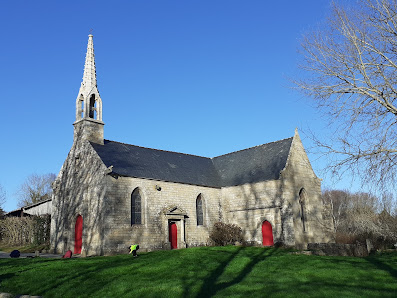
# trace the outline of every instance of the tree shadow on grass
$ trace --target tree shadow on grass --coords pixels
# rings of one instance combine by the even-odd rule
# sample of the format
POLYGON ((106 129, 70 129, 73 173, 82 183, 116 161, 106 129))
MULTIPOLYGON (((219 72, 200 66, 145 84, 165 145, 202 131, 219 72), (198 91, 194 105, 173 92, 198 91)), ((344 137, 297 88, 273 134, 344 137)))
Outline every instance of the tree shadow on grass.
POLYGON ((397 270, 391 266, 382 261, 378 258, 374 257, 369 257, 365 259, 379 269, 389 273, 394 279, 397 279, 397 270))
MULTIPOLYGON (((111 257, 105 258, 99 262, 95 258, 75 259, 57 259, 32 261, 32 267, 27 261, 19 263, 23 269, 17 268, 12 273, 0 276, 2 281, 8 280, 8 283, 0 286, 6 286, 5 290, 15 294, 21 294, 20 291, 23 290, 25 294, 45 296, 47 295, 52 296, 56 295, 66 297, 81 296, 95 296, 96 291, 101 291, 102 287, 98 287, 98 281, 92 276, 99 276, 102 272, 106 272, 123 267, 131 267, 135 270, 143 266, 142 262, 128 257, 122 257, 116 258, 111 257), (79 293, 79 284, 84 284, 84 293, 79 293), (50 266, 49 269, 42 270, 45 266, 50 266), (45 283, 41 282, 44 279, 48 281, 45 283)), ((117 274, 113 274, 101 280, 103 288, 118 278, 117 274)))
POLYGON ((9 279, 13 278, 15 275, 16 274, 7 273, 5 274, 0 274, 0 291, 1 293, 2 283, 9 279))
MULTIPOLYGON (((212 254, 217 253, 218 258, 216 258, 217 264, 218 264, 209 277, 205 279, 203 287, 205 286, 206 281, 211 281, 213 276, 217 276, 222 274, 224 270, 227 266, 238 254, 243 247, 238 247, 237 249, 232 251, 228 249, 223 250, 221 249, 211 250, 207 252, 201 251, 203 250, 198 250, 194 258, 201 258, 200 265, 204 272, 211 270, 207 268, 213 264, 213 258, 212 254), (211 258, 206 258, 206 254, 211 254, 211 258)), ((193 288, 196 284, 200 282, 200 273, 195 272, 197 269, 195 261, 192 261, 192 263, 188 264, 187 273, 188 271, 189 275, 184 275, 182 279, 183 289, 182 297, 192 297, 193 288)), ((199 288, 201 292, 204 288, 199 288)))
POLYGON ((75 259, 76 266, 70 265, 65 275, 58 280, 48 288, 45 290, 47 291, 51 290, 55 286, 60 286, 67 281, 74 280, 74 285, 72 285, 69 291, 75 291, 74 286, 78 283, 84 284, 85 292, 84 297, 85 295, 92 296, 96 296, 95 292, 101 291, 103 287, 105 287, 121 277, 117 274, 111 274, 112 269, 127 268, 131 268, 131 271, 136 270, 143 266, 144 266, 140 260, 136 260, 132 258, 122 257, 117 258, 113 257, 105 257, 102 262, 96 262, 95 264, 91 264, 90 259, 75 259), (109 275, 105 278, 101 280, 101 287, 98 287, 98 281, 93 276, 99 277, 104 272, 109 272, 109 275))
POLYGON ((218 292, 229 287, 239 283, 252 271, 257 263, 272 255, 275 249, 263 249, 250 260, 244 267, 231 281, 225 282, 217 283, 218 279, 222 276, 228 266, 237 256, 244 248, 240 247, 228 258, 219 264, 217 268, 211 272, 211 274, 204 280, 203 284, 198 293, 196 297, 210 297, 214 295, 218 292))

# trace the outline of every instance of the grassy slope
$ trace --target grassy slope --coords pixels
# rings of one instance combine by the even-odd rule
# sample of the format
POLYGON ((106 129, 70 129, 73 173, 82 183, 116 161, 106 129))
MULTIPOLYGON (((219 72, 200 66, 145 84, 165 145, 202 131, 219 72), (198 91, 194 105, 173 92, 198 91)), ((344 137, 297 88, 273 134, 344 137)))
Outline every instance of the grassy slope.
POLYGON ((137 258, 133 258, 129 255, 62 260, 42 259, 0 259, 0 292, 8 292, 21 294, 40 295, 47 297, 164 297, 255 296, 260 297, 269 296, 276 297, 317 296, 366 297, 370 296, 383 297, 397 297, 397 257, 396 253, 366 258, 308 256, 304 255, 292 255, 282 250, 261 248, 223 247, 203 247, 169 251, 159 251, 142 254, 137 258))

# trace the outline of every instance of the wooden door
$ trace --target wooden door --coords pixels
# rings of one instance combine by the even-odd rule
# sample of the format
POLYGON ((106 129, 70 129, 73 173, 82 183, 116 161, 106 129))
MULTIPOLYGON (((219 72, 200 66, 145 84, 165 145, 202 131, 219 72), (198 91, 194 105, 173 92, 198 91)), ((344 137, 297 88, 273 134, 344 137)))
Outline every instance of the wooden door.
POLYGON ((274 245, 273 238, 272 228, 271 224, 267 221, 264 221, 262 224, 262 232, 263 242, 263 246, 272 246, 274 245))
POLYGON ((177 247, 177 227, 176 223, 172 222, 169 226, 169 240, 171 244, 171 249, 176 249, 177 247))
POLYGON ((83 224, 83 220, 81 215, 78 215, 76 220, 75 229, 75 239, 74 254, 79 254, 81 253, 82 245, 82 236, 83 224))

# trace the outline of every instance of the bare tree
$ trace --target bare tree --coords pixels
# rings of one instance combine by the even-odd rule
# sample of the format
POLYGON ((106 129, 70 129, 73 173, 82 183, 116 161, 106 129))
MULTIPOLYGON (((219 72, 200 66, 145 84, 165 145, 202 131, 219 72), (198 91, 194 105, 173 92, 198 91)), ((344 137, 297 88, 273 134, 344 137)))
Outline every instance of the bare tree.
POLYGON ((379 246, 387 245, 397 240, 397 215, 390 213, 385 207, 384 198, 375 196, 371 194, 363 192, 352 193, 345 190, 327 190, 323 192, 323 199, 325 203, 331 207, 331 212, 334 223, 336 240, 337 242, 354 241, 362 241, 366 239, 370 239, 375 242, 379 246))
POLYGON ((0 185, 0 219, 4 216, 5 212, 3 209, 4 204, 6 200, 6 193, 1 184, 0 185))
POLYGON ((293 82, 304 94, 314 99, 317 108, 328 117, 331 133, 326 140, 312 134, 313 140, 321 152, 329 157, 329 168, 334 173, 342 173, 347 170, 382 189, 392 186, 396 179, 397 151, 397 30, 397 0, 365 0, 354 2, 354 8, 346 8, 333 4, 332 14, 323 28, 310 33, 303 37, 301 46, 303 57, 300 67, 303 71, 302 76, 293 82))
POLYGON ((28 176, 24 183, 19 187, 18 194, 19 199, 18 206, 21 207, 37 203, 44 200, 51 198, 52 192, 51 184, 56 179, 56 175, 52 173, 48 174, 41 175, 33 174, 28 176))
POLYGON ((359 236, 375 235, 379 236, 383 234, 383 232, 379 223, 378 214, 379 199, 371 194, 360 192, 351 194, 349 203, 346 211, 346 215, 345 220, 340 230, 343 232, 348 233, 352 235, 359 236))
POLYGON ((333 222, 334 230, 335 234, 337 232, 341 223, 346 217, 346 213, 347 207, 349 203, 350 194, 348 191, 336 190, 325 190, 322 195, 323 200, 326 205, 330 206, 330 211, 333 222))

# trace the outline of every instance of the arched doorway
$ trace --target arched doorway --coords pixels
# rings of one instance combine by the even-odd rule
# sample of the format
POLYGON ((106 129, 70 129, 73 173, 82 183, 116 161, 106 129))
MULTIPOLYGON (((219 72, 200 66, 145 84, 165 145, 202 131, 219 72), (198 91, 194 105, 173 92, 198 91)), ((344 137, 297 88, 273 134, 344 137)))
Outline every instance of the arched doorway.
POLYGON ((82 236, 83 224, 83 220, 81 215, 78 215, 76 219, 75 230, 75 241, 74 250, 74 254, 79 254, 81 253, 82 245, 82 236))
POLYGON ((169 240, 171 244, 171 249, 177 249, 177 226, 175 222, 171 222, 169 225, 169 240))
POLYGON ((262 230, 263 246, 272 246, 274 245, 272 229, 272 225, 268 221, 264 221, 262 224, 262 230))

